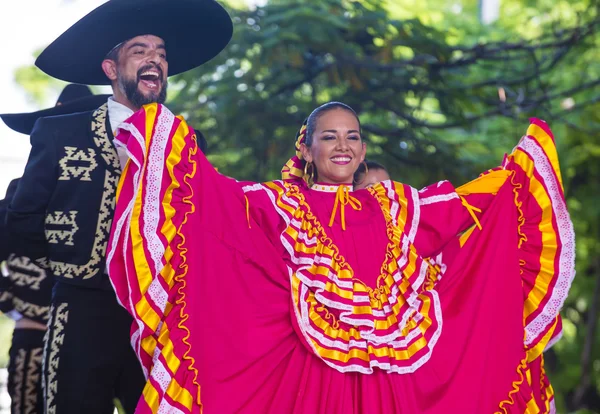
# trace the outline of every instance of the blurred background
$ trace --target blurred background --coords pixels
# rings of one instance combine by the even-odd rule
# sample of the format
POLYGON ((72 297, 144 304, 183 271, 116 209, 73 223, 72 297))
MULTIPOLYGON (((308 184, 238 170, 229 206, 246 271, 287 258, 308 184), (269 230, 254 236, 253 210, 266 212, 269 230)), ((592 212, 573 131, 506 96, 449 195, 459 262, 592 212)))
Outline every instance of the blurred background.
MULTIPOLYGON (((394 179, 418 187, 446 178, 459 185, 496 166, 516 144, 533 116, 546 120, 552 128, 558 144, 566 195, 577 235, 577 275, 563 311, 564 337, 546 355, 546 365, 557 395, 557 412, 600 413, 600 330, 598 326, 600 299, 600 70, 600 6, 598 0, 261 0, 225 0, 235 23, 234 39, 222 54, 202 67, 170 79, 169 107, 185 116, 189 123, 203 132, 209 144, 209 158, 221 172, 239 179, 258 181, 277 178, 284 161, 292 154, 295 134, 302 121, 316 106, 330 100, 344 101, 359 113, 368 146, 368 157, 386 165, 394 179)), ((18 0, 0 4, 0 33, 4 51, 0 68, 0 113, 32 111, 54 105, 64 83, 49 78, 32 66, 36 55, 65 29, 104 0, 18 0)), ((11 179, 21 176, 29 151, 28 137, 13 132, 0 122, 0 198, 11 179)), ((6 367, 12 327, 8 319, 0 320, 0 367, 6 367)), ((95 92, 109 92, 98 87, 95 92)))

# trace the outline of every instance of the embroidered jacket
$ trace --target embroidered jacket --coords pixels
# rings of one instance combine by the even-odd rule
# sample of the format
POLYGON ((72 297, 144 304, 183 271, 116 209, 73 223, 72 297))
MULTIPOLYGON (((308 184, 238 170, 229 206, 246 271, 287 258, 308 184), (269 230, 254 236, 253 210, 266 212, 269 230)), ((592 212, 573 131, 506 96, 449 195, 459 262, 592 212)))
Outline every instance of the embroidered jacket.
POLYGON ((0 261, 6 260, 0 281, 0 311, 7 313, 15 311, 22 316, 36 321, 45 324, 49 316, 49 308, 53 283, 52 277, 43 269, 27 257, 11 254, 11 238, 7 236, 6 229, 4 224, 8 205, 15 193, 20 179, 12 180, 9 185, 5 199, 0 200, 0 232, 3 236, 0 257, 0 261))
POLYGON ((10 182, 6 193, 5 198, 0 200, 0 263, 6 260, 11 252, 11 243, 10 238, 7 233, 6 224, 6 218, 9 204, 16 191, 18 185, 19 179, 15 179, 10 182))
MULTIPOLYGON (((7 225, 14 242, 13 252, 18 256, 25 256, 44 264, 57 279, 63 282, 92 288, 111 289, 105 270, 105 254, 113 217, 116 191, 121 172, 121 168, 109 122, 107 104, 94 111, 44 118, 37 121, 31 136, 32 150, 22 179, 8 210, 7 225)), ((203 139, 199 133, 199 141, 203 139)))

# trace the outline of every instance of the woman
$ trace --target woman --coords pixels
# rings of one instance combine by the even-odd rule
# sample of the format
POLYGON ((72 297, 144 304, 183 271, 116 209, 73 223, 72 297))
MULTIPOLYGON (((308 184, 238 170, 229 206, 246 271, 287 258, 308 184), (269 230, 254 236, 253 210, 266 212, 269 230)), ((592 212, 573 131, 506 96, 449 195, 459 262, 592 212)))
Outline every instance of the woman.
POLYGON ((109 273, 120 301, 136 319, 131 340, 149 379, 137 410, 141 412, 268 413, 463 413, 552 411, 553 394, 544 371, 542 353, 561 333, 559 312, 574 274, 573 231, 564 200, 553 137, 544 122, 534 120, 527 134, 501 167, 456 190, 446 181, 419 190, 390 180, 352 193, 352 176, 367 153, 356 114, 342 103, 329 103, 316 109, 298 133, 295 156, 283 167, 283 180, 257 184, 240 183, 219 174, 199 151, 187 124, 157 104, 147 106, 123 124, 116 145, 126 146, 131 159, 121 180, 108 257, 109 273), (454 248, 458 233, 475 225, 463 248, 454 248), (444 257, 445 248, 453 252, 450 266, 444 257))
POLYGON ((370 187, 377 183, 391 179, 388 172, 384 166, 374 161, 364 160, 359 166, 354 175, 353 185, 354 190, 357 190, 370 187))

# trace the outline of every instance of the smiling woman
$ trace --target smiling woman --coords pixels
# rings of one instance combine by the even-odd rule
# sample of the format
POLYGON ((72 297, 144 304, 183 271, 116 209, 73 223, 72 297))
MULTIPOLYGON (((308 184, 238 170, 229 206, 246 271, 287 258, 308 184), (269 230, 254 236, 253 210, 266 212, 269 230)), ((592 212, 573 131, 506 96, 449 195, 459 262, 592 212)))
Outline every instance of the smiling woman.
POLYGON ((307 120, 307 139, 301 146, 301 152, 307 163, 306 169, 312 168, 314 177, 310 177, 315 181, 326 184, 352 184, 353 175, 360 163, 364 160, 366 152, 366 143, 362 140, 360 130, 360 122, 355 112, 348 106, 339 102, 330 102, 314 110, 307 120))
POLYGON ((185 122, 158 104, 148 105, 129 119, 117 138, 133 159, 121 182, 108 254, 109 273, 120 301, 136 319, 130 338, 149 377, 137 412, 202 412, 417 413, 552 412, 553 392, 544 371, 543 352, 561 336, 560 310, 574 274, 574 234, 565 203, 554 139, 545 122, 533 119, 526 135, 502 165, 457 189, 444 181, 419 190, 388 179, 365 190, 351 191, 352 174, 367 152, 356 115, 348 106, 333 102, 314 111, 296 136, 296 154, 282 170, 283 180, 261 183, 241 183, 219 174, 198 149, 195 138, 185 122), (469 228, 468 237, 457 237, 469 228))

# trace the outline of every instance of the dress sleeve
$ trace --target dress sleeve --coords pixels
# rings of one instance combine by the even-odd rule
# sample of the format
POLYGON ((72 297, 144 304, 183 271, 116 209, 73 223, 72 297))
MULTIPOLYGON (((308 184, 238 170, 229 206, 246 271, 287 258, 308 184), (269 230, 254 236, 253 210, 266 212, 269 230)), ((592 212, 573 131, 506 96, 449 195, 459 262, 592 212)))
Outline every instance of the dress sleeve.
POLYGON ((501 167, 486 172, 476 179, 456 189, 449 182, 440 182, 417 192, 413 190, 414 221, 419 222, 414 243, 424 258, 434 256, 458 236, 461 247, 472 231, 476 231, 481 219, 499 191, 504 186, 509 186, 514 193, 514 204, 506 208, 516 208, 518 212, 517 230, 519 235, 518 252, 520 262, 524 301, 525 344, 531 361, 559 339, 562 327, 559 312, 566 298, 574 275, 575 244, 573 227, 567 208, 554 137, 546 123, 533 118, 526 134, 520 141, 511 154, 506 157, 501 167))
POLYGON ((485 185, 480 185, 479 180, 475 180, 468 185, 455 189, 453 185, 447 181, 442 181, 424 188, 419 191, 412 189, 412 200, 414 221, 418 223, 414 237, 414 245, 423 257, 431 257, 437 254, 462 233, 471 228, 480 227, 480 222, 483 215, 501 186, 505 183, 508 175, 505 171, 488 172, 489 177, 485 185))
POLYGON ((134 318, 131 341, 148 380, 141 404, 153 405, 152 401, 168 401, 191 412, 199 408, 199 388, 194 360, 190 357, 189 332, 186 326, 188 304, 186 296, 193 279, 203 275, 187 269, 200 255, 196 253, 212 248, 204 241, 209 238, 249 257, 257 256, 256 249, 261 245, 264 249, 265 235, 279 222, 274 214, 269 216, 268 207, 261 196, 246 195, 245 187, 252 187, 253 183, 242 183, 221 174, 211 165, 200 150, 196 135, 181 118, 176 117, 161 105, 151 103, 136 113, 122 125, 115 141, 117 146, 126 148, 129 159, 123 171, 118 188, 115 212, 107 253, 108 272, 119 301, 134 318), (198 237, 207 233, 211 237, 198 237))
POLYGON ((575 239, 573 226, 567 208, 555 142, 551 131, 546 123, 537 119, 532 119, 526 134, 520 141, 512 153, 505 160, 503 168, 511 174, 510 178, 514 193, 514 202, 519 214, 518 230, 519 234, 519 254, 524 293, 524 310, 525 344, 531 361, 559 339, 562 332, 562 325, 559 312, 563 305, 575 274, 575 239))
POLYGON ((575 274, 575 240, 573 227, 567 208, 554 137, 546 123, 533 118, 526 134, 520 141, 511 154, 506 157, 501 167, 486 172, 476 179, 454 190, 446 183, 431 186, 418 194, 422 212, 416 245, 419 241, 427 255, 427 247, 445 245, 444 237, 452 237, 465 229, 465 225, 471 227, 459 237, 461 247, 472 231, 477 231, 475 220, 469 221, 469 209, 461 200, 482 211, 473 211, 474 218, 482 217, 501 187, 508 186, 514 194, 513 203, 505 208, 516 208, 518 220, 515 227, 519 237, 517 246, 523 290, 524 306, 523 320, 525 331, 524 341, 530 362, 555 343, 561 336, 562 324, 559 312, 563 305, 575 274))

